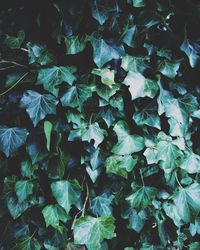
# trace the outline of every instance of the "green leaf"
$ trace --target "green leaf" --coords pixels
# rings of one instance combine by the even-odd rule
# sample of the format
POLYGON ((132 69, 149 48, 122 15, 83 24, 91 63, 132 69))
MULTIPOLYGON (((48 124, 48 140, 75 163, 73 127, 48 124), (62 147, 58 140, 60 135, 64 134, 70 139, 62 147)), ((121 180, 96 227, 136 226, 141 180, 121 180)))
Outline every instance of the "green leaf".
POLYGON ((111 46, 102 39, 98 38, 93 38, 91 42, 92 43, 93 51, 93 58, 96 65, 100 68, 106 63, 112 60, 113 59, 118 59, 124 54, 124 50, 123 47, 120 46, 116 47, 111 46))
POLYGON ((59 225, 59 221, 66 223, 69 217, 66 213, 65 210, 58 205, 48 205, 43 208, 42 213, 44 217, 46 224, 47 228, 49 225, 55 228, 57 228, 59 225))
POLYGON ((59 89, 58 86, 63 82, 65 82, 71 85, 76 79, 76 77, 72 74, 75 72, 74 68, 64 67, 65 66, 56 67, 58 66, 54 66, 49 68, 44 69, 40 69, 39 72, 37 82, 37 84, 42 84, 44 88, 44 89, 48 91, 56 96, 58 96, 59 89))
POLYGON ((100 69, 94 69, 92 70, 92 74, 93 74, 97 75, 101 77, 101 82, 106 85, 109 86, 111 86, 115 84, 114 77, 115 77, 115 73, 114 70, 111 70, 107 68, 104 68, 100 69))
POLYGON ((130 155, 121 156, 117 155, 114 155, 107 158, 105 164, 106 168, 106 172, 109 173, 113 173, 117 175, 121 176, 127 179, 128 175, 128 172, 131 172, 137 163, 137 157, 134 158, 130 155))
POLYGON ((130 202, 131 206, 137 210, 138 211, 139 211, 147 207, 152 204, 152 202, 156 195, 157 191, 157 189, 153 187, 145 186, 141 186, 143 187, 140 187, 129 196, 125 199, 130 202))
POLYGON ((19 49, 21 46, 25 38, 25 34, 23 30, 20 30, 17 35, 17 37, 7 35, 7 36, 5 40, 6 45, 11 49, 19 49))
POLYGON ((95 123, 89 124, 88 127, 83 130, 82 135, 82 140, 90 142, 92 140, 94 140, 94 145, 96 149, 99 145, 104 139, 104 138, 107 134, 106 130, 100 128, 99 124, 96 121, 95 123))
POLYGON ((18 197, 12 196, 8 198, 7 199, 7 206, 10 213, 13 219, 16 219, 22 215, 30 206, 30 205, 27 201, 20 203, 19 202, 17 198, 18 197))
POLYGON ((29 62, 30 64, 37 63, 41 65, 41 66, 48 65, 52 63, 54 59, 54 56, 50 53, 48 51, 46 46, 44 45, 36 44, 29 42, 26 44, 28 51, 29 58, 29 62))
POLYGON ((29 237, 31 236, 24 236, 17 239, 16 244, 16 246, 12 249, 15 250, 40 250, 41 248, 41 247, 38 241, 34 238, 32 237, 34 236, 29 237))
POLYGON ((109 16, 109 12, 108 11, 107 6, 103 5, 105 4, 105 1, 99 0, 92 0, 92 14, 93 18, 94 18, 98 21, 100 25, 103 25, 106 20, 107 20, 109 16))
POLYGON ((134 7, 142 7, 146 6, 146 0, 132 0, 130 1, 134 7))
POLYGON ((26 200, 28 196, 32 194, 33 192, 33 188, 34 186, 32 182, 28 180, 20 180, 16 182, 15 187, 15 191, 17 196, 20 203, 26 200))
POLYGON ((23 177, 33 178, 31 177, 35 178, 35 176, 34 172, 38 169, 38 165, 34 164, 33 163, 32 165, 30 160, 25 160, 21 162, 21 173, 23 177))
POLYGON ((123 57, 122 56, 122 60, 121 67, 126 71, 130 71, 136 73, 143 73, 147 67, 148 66, 147 63, 149 61, 149 57, 147 56, 133 56, 127 55, 123 57))
POLYGON ((199 52, 200 50, 200 45, 199 41, 195 42, 197 41, 189 41, 188 39, 186 40, 181 44, 180 48, 187 56, 189 60, 189 62, 192 68, 194 68, 197 64, 200 58, 199 52))
POLYGON ((105 193, 101 194, 103 195, 97 196, 91 200, 91 204, 90 206, 92 213, 96 216, 108 216, 112 215, 112 204, 114 196, 113 195, 109 195, 105 193))
POLYGON ((113 129, 115 132, 118 138, 118 141, 116 145, 112 148, 112 152, 116 154, 123 155, 131 154, 135 152, 139 152, 139 151, 143 150, 144 146, 144 140, 141 136, 137 135, 133 135, 131 134, 127 124, 123 121, 122 120, 118 122, 117 122, 114 127, 113 129))
POLYGON ((89 37, 88 36, 84 36, 79 39, 79 37, 77 36, 71 36, 69 37, 65 37, 66 53, 68 55, 73 55, 81 52, 85 49, 87 41, 89 40, 89 37))
POLYGON ((181 62, 182 61, 170 61, 166 59, 162 61, 161 62, 158 66, 157 70, 163 74, 165 76, 169 78, 174 79, 176 77, 177 73, 177 72, 179 69, 181 62))
POLYGON ((44 130, 47 143, 46 144, 48 151, 50 151, 51 142, 51 138, 52 128, 53 126, 51 122, 47 121, 45 121, 44 124, 44 130))
POLYGON ((145 243, 142 245, 142 246, 141 250, 162 250, 162 247, 157 246, 145 243))
POLYGON ((56 114, 56 106, 58 103, 58 102, 55 97, 49 94, 45 94, 43 95, 37 92, 30 90, 29 90, 24 93, 22 98, 20 102, 20 106, 23 108, 25 108, 35 127, 37 125, 39 121, 43 120, 46 116, 48 114, 56 114))
POLYGON ((125 85, 129 86, 129 91, 131 94, 132 100, 136 99, 140 97, 144 97, 149 96, 147 97, 153 98, 156 94, 159 88, 158 84, 154 81, 149 79, 146 79, 142 74, 129 71, 127 76, 126 77, 123 82, 125 85))
POLYGON ((184 169, 185 170, 190 174, 199 173, 200 171, 200 156, 192 152, 188 152, 186 155, 185 159, 184 160, 180 166, 180 168, 184 169))
POLYGON ((157 129, 161 129, 160 119, 157 112, 157 107, 153 104, 149 104, 142 109, 143 110, 137 111, 133 114, 133 119, 139 127, 145 125, 157 128, 157 129))
POLYGON ((62 105, 65 107, 71 107, 73 108, 82 106, 85 101, 90 97, 92 96, 92 89, 88 87, 83 85, 84 86, 79 85, 77 86, 73 86, 69 88, 68 89, 64 95, 62 96, 61 101, 62 105))
POLYGON ((64 208, 67 213, 69 213, 71 206, 76 204, 80 198, 81 194, 81 190, 82 190, 78 182, 71 182, 63 180, 64 181, 57 181, 52 183, 51 186, 52 191, 53 195, 60 206, 64 208))
POLYGON ((76 220, 73 226, 74 238, 75 244, 84 244, 87 246, 88 250, 96 250, 100 249, 101 245, 99 244, 105 239, 110 239, 114 237, 115 236, 114 232, 115 228, 114 223, 114 218, 110 216, 111 217, 101 217, 95 218, 90 216, 86 216, 80 218, 76 220))
POLYGON ((200 243, 198 242, 194 242, 190 244, 189 245, 189 250, 199 250, 200 248, 200 243))
POLYGON ((191 221, 193 221, 200 211, 200 185, 196 183, 193 183, 193 184, 185 188, 180 188, 178 192, 175 194, 173 199, 175 204, 177 208, 177 212, 180 217, 183 221, 187 223, 191 221))
POLYGON ((16 127, 10 128, 6 126, 0 126, 0 150, 4 152, 7 157, 8 157, 14 153, 19 148, 25 143, 28 133, 26 129, 16 127))

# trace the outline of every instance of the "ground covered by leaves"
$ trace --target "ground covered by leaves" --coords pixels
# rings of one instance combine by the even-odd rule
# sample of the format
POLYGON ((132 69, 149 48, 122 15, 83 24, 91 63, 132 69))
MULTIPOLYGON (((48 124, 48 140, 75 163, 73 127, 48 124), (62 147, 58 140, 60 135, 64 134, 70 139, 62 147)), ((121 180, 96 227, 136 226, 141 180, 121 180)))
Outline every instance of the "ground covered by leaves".
POLYGON ((200 2, 195 0, 47 0, 41 1, 34 0, 0 1, 0 194, 0 249, 38 250, 42 249, 55 250, 59 249, 118 250, 200 249, 199 237, 200 231, 200 143, 200 110, 199 106, 200 88, 200 2))

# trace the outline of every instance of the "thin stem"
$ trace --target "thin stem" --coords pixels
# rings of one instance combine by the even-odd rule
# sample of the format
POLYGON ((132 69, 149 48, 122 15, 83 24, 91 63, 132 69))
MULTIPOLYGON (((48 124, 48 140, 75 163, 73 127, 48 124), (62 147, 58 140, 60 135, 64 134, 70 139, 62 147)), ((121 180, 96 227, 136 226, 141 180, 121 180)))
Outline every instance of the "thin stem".
POLYGON ((89 198, 89 189, 87 183, 86 184, 86 190, 87 192, 84 204, 82 210, 82 216, 84 216, 87 203, 87 202, 89 198))
POLYGON ((145 186, 144 180, 141 169, 140 170, 140 174, 143 186, 145 186))
POLYGON ((175 177, 178 184, 182 189, 183 187, 179 181, 177 174, 177 172, 175 172, 175 177))
POLYGON ((0 68, 0 71, 6 70, 12 68, 17 67, 17 65, 11 65, 13 66, 3 67, 5 68, 0 68))
POLYGON ((30 72, 26 72, 20 79, 16 81, 14 85, 13 85, 8 89, 2 93, 0 93, 0 96, 2 96, 7 93, 11 90, 20 82, 22 81, 20 80, 23 80, 29 73, 30 72))
POLYGON ((14 61, 1 60, 0 63, 3 64, 13 64, 20 67, 29 68, 25 65, 21 64, 14 61))

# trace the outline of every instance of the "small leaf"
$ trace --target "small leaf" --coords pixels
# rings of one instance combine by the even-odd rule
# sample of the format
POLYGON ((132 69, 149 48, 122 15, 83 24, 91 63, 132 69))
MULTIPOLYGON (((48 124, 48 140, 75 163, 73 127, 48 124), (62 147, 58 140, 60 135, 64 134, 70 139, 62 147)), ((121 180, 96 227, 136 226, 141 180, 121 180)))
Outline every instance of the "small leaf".
POLYGON ((112 215, 112 202, 114 197, 105 193, 101 194, 103 195, 97 196, 91 200, 91 205, 90 205, 92 213, 96 216, 108 216, 112 215))
POLYGON ((45 219, 46 225, 48 227, 50 225, 55 228, 57 228, 59 225, 59 221, 66 223, 69 217, 68 216, 63 208, 62 208, 58 205, 48 205, 43 208, 42 213, 45 219))
POLYGON ((56 114, 56 106, 58 103, 58 102, 55 97, 49 94, 47 94, 41 95, 40 93, 30 90, 29 90, 25 92, 20 102, 20 106, 23 108, 25 108, 35 127, 37 125, 39 121, 44 119, 47 114, 56 114))
POLYGON ((17 127, 9 128, 5 126, 0 126, 0 150, 4 152, 7 157, 8 157, 12 154, 20 147, 25 143, 28 133, 26 129, 17 127))
POLYGON ((27 180, 20 180, 16 182, 15 187, 15 191, 17 196, 20 203, 26 200, 28 196, 32 194, 33 192, 33 187, 34 187, 32 182, 27 180))
POLYGON ((165 76, 169 78, 174 79, 176 77, 177 73, 177 72, 179 69, 181 62, 182 61, 170 61, 166 59, 162 61, 158 66, 158 71, 162 73, 165 76))
POLYGON ((189 154, 189 151, 186 155, 186 157, 180 166, 180 168, 184 169, 185 170, 190 174, 199 173, 200 171, 200 156, 194 153, 190 152, 189 154))
POLYGON ((29 237, 31 236, 24 236, 17 239, 16 244, 17 245, 13 248, 11 249, 16 250, 41 250, 41 247, 38 241, 34 238, 32 237, 34 236, 29 237))
POLYGON ((48 151, 50 151, 51 139, 52 128, 53 126, 51 122, 47 121, 45 121, 44 124, 44 130, 46 138, 47 143, 46 144, 48 151))
POLYGON ((180 49, 188 56, 189 62, 192 68, 194 68, 197 64, 200 59, 200 54, 199 56, 200 50, 200 41, 189 41, 188 39, 186 40, 181 44, 180 49))
POLYGON ((21 46, 25 38, 25 34, 23 30, 20 30, 17 35, 17 37, 11 36, 7 36, 5 42, 10 49, 19 49, 21 46))

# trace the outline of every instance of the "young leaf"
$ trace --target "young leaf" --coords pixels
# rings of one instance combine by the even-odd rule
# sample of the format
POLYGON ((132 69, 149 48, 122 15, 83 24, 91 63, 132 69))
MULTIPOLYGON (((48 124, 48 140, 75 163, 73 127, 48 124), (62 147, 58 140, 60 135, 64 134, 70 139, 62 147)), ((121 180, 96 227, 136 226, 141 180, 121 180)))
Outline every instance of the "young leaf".
POLYGON ((112 206, 113 199, 114 197, 105 193, 101 194, 103 195, 97 196, 91 200, 91 209, 92 213, 96 216, 108 216, 112 215, 112 206))
POLYGON ((23 30, 20 30, 17 35, 17 37, 11 36, 7 36, 5 42, 10 49, 19 49, 25 38, 25 34, 23 30))
POLYGON ((14 246, 13 250, 41 250, 41 247, 38 241, 34 238, 32 237, 34 236, 29 237, 31 236, 24 236, 17 239, 15 247, 14 246))
POLYGON ((200 50, 200 43, 199 41, 195 42, 196 41, 189 41, 188 39, 186 40, 181 44, 180 48, 187 56, 189 60, 189 62, 192 68, 194 68, 197 64, 200 58, 200 54, 199 56, 200 50))
POLYGON ((28 180, 20 180, 16 182, 15 187, 15 191, 19 201, 21 203, 27 199, 27 197, 33 193, 33 188, 34 186, 32 182, 28 180))
POLYGON ((47 143, 46 144, 48 151, 50 151, 51 139, 52 128, 53 126, 51 122, 47 121, 45 121, 44 124, 44 130, 46 138, 47 143))

